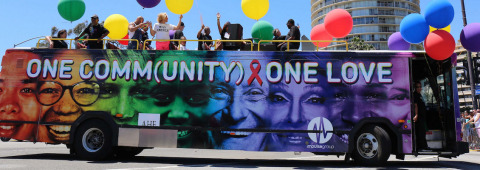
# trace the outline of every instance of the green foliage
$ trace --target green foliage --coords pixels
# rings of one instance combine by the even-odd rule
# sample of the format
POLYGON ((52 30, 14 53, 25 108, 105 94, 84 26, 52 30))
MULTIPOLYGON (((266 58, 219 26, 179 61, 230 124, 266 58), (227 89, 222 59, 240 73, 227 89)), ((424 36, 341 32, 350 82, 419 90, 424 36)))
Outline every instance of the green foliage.
POLYGON ((361 39, 357 36, 356 36, 354 37, 353 37, 351 41, 349 43, 349 49, 354 50, 375 50, 375 47, 371 44, 365 43, 365 41, 361 39))

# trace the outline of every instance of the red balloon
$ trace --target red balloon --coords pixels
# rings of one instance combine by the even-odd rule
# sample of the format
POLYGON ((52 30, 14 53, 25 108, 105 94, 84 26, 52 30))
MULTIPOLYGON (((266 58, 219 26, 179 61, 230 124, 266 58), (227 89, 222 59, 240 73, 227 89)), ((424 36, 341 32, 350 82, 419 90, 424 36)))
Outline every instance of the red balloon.
MULTIPOLYGON (((128 45, 129 43, 129 41, 117 41, 121 44, 124 45, 128 45)), ((121 39, 129 39, 129 35, 127 32, 127 35, 123 38, 121 39)))
POLYGON ((352 17, 349 12, 343 9, 335 9, 327 13, 327 14, 324 21, 327 32, 331 35, 336 38, 342 38, 348 35, 351 31, 353 27, 353 21, 352 17))
POLYGON ((444 60, 450 57, 453 53, 455 49, 455 41, 452 35, 449 33, 443 30, 437 30, 430 33, 425 40, 425 44, 424 42, 426 52, 430 57, 436 60, 444 60))
MULTIPOLYGON (((319 24, 312 28, 310 35, 312 41, 313 40, 317 40, 332 41, 333 37, 326 31, 325 26, 324 24, 319 24)), ((319 47, 324 47, 328 46, 331 42, 314 42, 315 45, 319 47)))

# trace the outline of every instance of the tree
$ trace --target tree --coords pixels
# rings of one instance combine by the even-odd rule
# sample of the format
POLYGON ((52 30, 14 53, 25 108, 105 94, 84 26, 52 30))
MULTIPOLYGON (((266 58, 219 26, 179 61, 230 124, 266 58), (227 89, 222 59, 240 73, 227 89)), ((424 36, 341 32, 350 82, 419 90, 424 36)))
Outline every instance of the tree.
POLYGON ((361 39, 359 38, 361 37, 356 36, 354 37, 353 37, 351 41, 349 43, 349 49, 354 50, 375 50, 375 47, 371 44, 365 43, 365 41, 361 39))

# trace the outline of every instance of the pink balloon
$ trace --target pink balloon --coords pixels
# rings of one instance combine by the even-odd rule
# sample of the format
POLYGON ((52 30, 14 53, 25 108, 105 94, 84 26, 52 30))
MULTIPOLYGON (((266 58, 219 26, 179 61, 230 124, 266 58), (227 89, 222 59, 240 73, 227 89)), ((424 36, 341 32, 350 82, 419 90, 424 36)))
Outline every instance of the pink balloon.
POLYGON ((348 35, 351 31, 353 27, 353 21, 352 17, 349 12, 343 9, 335 9, 327 13, 327 14, 324 21, 327 32, 331 35, 336 38, 342 38, 348 35))
POLYGON ((436 60, 444 60, 450 57, 453 53, 455 49, 455 41, 452 35, 449 33, 443 30, 437 30, 432 32, 427 36, 427 37, 424 44, 426 53, 432 58, 436 60))
MULTIPOLYGON (((332 41, 333 37, 327 32, 325 28, 325 24, 319 24, 312 28, 312 29, 310 34, 311 40, 317 40, 332 41)), ((315 45, 319 47, 326 47, 332 42, 314 42, 315 45)))

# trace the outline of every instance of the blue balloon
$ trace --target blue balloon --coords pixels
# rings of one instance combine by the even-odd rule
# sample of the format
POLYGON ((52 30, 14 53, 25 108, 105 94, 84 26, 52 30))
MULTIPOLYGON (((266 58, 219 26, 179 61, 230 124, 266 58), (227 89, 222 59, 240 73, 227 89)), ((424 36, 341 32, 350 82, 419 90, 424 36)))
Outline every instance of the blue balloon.
POLYGON ((452 5, 449 1, 445 0, 432 0, 427 6, 425 12, 425 19, 429 25, 435 28, 442 28, 446 27, 451 24, 454 18, 454 9, 452 5))
POLYGON ((415 13, 413 14, 408 15, 401 21, 400 26, 400 32, 403 38, 408 42, 412 44, 416 44, 421 42, 425 40, 429 33, 429 26, 423 16, 419 14, 415 13))

